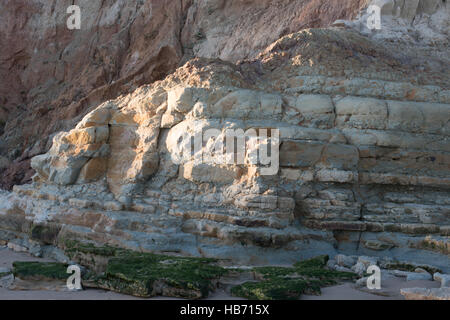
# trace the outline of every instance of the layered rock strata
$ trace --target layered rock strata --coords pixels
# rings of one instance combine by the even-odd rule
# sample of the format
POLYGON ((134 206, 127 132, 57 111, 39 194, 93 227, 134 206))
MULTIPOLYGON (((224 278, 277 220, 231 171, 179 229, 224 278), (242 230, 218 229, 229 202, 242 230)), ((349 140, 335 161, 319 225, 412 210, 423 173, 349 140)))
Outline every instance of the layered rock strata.
POLYGON ((313 0, 277 1, 259 0, 246 1, 202 0, 147 0, 139 1, 117 0, 94 1, 86 0, 4 0, 0 5, 0 121, 0 188, 11 190, 13 185, 28 183, 35 172, 30 168, 30 158, 49 151, 54 134, 72 129, 85 115, 103 102, 133 91, 140 86, 163 78, 189 59, 195 57, 219 58, 233 62, 255 56, 268 45, 282 36, 304 28, 328 26, 337 19, 351 19, 365 4, 366 0, 335 0, 329 1, 313 0), (73 4, 80 6, 81 16, 81 30, 69 30, 65 23, 70 17, 66 9, 73 4))
MULTIPOLYGON (((251 264, 288 263, 320 253, 333 254, 337 251, 402 258, 425 263, 431 260, 446 271, 449 265, 448 239, 450 230, 449 163, 450 104, 448 67, 429 65, 430 71, 418 73, 415 60, 403 60, 404 52, 393 51, 351 30, 335 29, 309 29, 282 37, 254 59, 236 65, 217 60, 193 59, 163 80, 139 88, 132 93, 103 103, 83 118, 74 129, 57 134, 48 153, 32 158, 32 165, 37 173, 31 185, 16 186, 13 193, 2 193, 0 227, 6 231, 3 237, 13 237, 30 231, 35 225, 54 226, 51 242, 58 243, 67 239, 82 239, 146 251, 175 252, 195 256, 218 257, 251 264), (189 144, 191 137, 212 128, 224 132, 228 129, 278 129, 280 134, 279 169, 275 175, 262 175, 263 164, 219 164, 191 161, 176 161, 179 146, 189 144)), ((210 152, 217 139, 203 139, 202 152, 210 152)))

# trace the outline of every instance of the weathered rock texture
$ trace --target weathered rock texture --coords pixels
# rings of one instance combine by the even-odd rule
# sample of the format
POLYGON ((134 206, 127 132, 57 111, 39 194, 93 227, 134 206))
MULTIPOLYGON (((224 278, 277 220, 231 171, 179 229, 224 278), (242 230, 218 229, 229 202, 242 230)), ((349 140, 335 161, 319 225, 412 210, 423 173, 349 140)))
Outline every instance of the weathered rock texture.
POLYGON ((348 19, 354 17, 366 0, 335 0, 326 2, 315 0, 276 1, 174 0, 145 0, 141 1, 115 0, 98 1, 82 0, 73 1, 69 0, 4 0, 0 5, 0 98, 0 155, 5 156, 12 162, 7 169, 0 167, 0 188, 11 189, 13 185, 29 182, 33 172, 30 168, 30 158, 48 151, 54 134, 62 130, 70 130, 85 115, 100 103, 135 89, 141 85, 161 79, 176 68, 180 62, 198 56, 235 61, 256 55, 269 44, 283 35, 308 27, 328 26, 337 19, 348 19), (68 30, 66 26, 67 6, 77 4, 81 9, 81 30, 68 30))
MULTIPOLYGON (((213 59, 197 58, 190 60, 165 79, 140 87, 131 93, 103 103, 87 114, 72 130, 55 134, 50 151, 31 159, 31 165, 37 171, 32 184, 14 187, 14 192, 0 194, 0 229, 4 229, 3 238, 12 238, 28 232, 37 225, 54 226, 51 241, 57 244, 67 239, 83 239, 141 250, 226 258, 247 263, 285 263, 321 253, 356 252, 372 255, 384 255, 437 264, 445 270, 449 265, 448 238, 450 234, 450 162, 448 137, 450 133, 450 68, 438 54, 448 57, 447 47, 428 45, 420 52, 431 54, 427 63, 415 56, 414 46, 406 40, 399 49, 349 29, 332 28, 328 29, 310 29, 285 35, 257 54, 255 48, 239 54, 246 59, 236 64, 213 59), (273 176, 261 175, 261 165, 225 165, 175 161, 177 148, 197 133, 209 129, 279 129, 281 142, 279 149, 280 170, 273 176)), ((210 150, 212 141, 204 141, 203 150, 210 150)), ((212 57, 222 55, 211 50, 212 57)))
POLYGON ((405 298, 407 300, 450 300, 450 288, 435 288, 431 289, 419 288, 411 288, 407 289, 401 289, 401 293, 405 298))
POLYGON ((51 143, 51 135, 56 132, 73 127, 88 110, 102 102, 143 84, 160 79, 175 69, 182 56, 182 50, 178 38, 182 25, 184 8, 181 1, 75 1, 81 8, 81 30, 69 30, 66 26, 66 20, 69 16, 65 11, 74 1, 20 0, 8 1, 1 2, 0 71, 1 82, 0 87, 0 122, 3 134, 0 141, 1 154, 7 155, 10 160, 15 160, 14 164, 3 174, 0 182, 3 188, 11 188, 12 184, 27 181, 32 173, 27 172, 30 158, 47 151, 51 143))

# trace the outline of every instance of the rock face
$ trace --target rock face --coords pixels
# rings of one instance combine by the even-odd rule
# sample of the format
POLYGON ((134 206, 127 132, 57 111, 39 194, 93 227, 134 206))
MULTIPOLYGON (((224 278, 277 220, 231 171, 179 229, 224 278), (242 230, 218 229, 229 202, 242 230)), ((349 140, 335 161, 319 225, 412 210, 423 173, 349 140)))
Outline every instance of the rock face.
MULTIPOLYGON (((420 52, 430 52, 430 62, 422 65, 415 55, 414 46, 405 42, 400 49, 363 35, 351 28, 306 29, 283 36, 258 54, 238 53, 247 59, 235 64, 214 59, 200 58, 191 59, 169 76, 98 105, 69 130, 54 135, 50 151, 32 158, 31 165, 36 172, 31 185, 14 186, 14 193, 0 193, 0 229, 8 230, 4 237, 19 236, 37 226, 57 226, 50 240, 56 244, 68 239, 82 239, 146 251, 183 253, 188 255, 227 258, 244 263, 288 263, 319 254, 334 254, 339 251, 377 256, 394 256, 424 263, 430 261, 446 270, 449 265, 448 239, 450 231, 450 162, 448 137, 450 133, 450 70, 438 53, 449 53, 447 48, 422 47, 420 52), (249 133, 245 142, 247 153, 220 161, 221 142, 230 130, 240 130, 249 133), (271 162, 264 162, 261 155, 269 149, 271 162), (254 143, 268 133, 262 144, 254 143)), ((224 147, 234 151, 239 139, 236 145, 224 147)), ((206 49, 198 45, 198 53, 206 49)))
POLYGON ((133 90, 140 86, 163 78, 183 62, 195 56, 223 59, 233 61, 255 56, 269 44, 283 35, 308 27, 328 26, 336 19, 353 18, 366 0, 335 0, 326 2, 315 0, 276 1, 170 0, 117 1, 111 0, 93 2, 88 0, 71 1, 23 0, 4 0, 0 5, 0 76, 2 80, 0 84, 0 156, 5 156, 13 163, 5 169, 0 166, 0 188, 11 189, 13 185, 27 183, 34 173, 30 168, 30 160, 33 156, 47 152, 51 146, 53 135, 59 131, 72 129, 81 118, 101 103, 133 90), (70 30, 66 27, 67 9, 73 3, 81 8, 81 30, 70 30))
POLYGON ((407 300, 450 300, 450 288, 434 288, 430 289, 422 288, 410 288, 406 289, 401 289, 401 293, 405 298, 407 300))
POLYGON ((31 157, 46 152, 51 145, 51 136, 56 132, 73 127, 88 111, 102 102, 134 89, 140 85, 160 79, 175 69, 182 56, 182 51, 178 36, 181 28, 184 9, 180 1, 109 1, 94 2, 85 0, 77 2, 81 9, 81 30, 70 30, 66 27, 67 9, 74 2, 69 0, 59 1, 35 0, 31 1, 8 1, 0 3, 1 21, 0 59, 1 63, 0 76, 3 80, 0 85, 0 124, 1 128, 0 153, 15 161, 2 175, 1 188, 11 188, 13 184, 29 180, 33 173, 27 173, 31 157))

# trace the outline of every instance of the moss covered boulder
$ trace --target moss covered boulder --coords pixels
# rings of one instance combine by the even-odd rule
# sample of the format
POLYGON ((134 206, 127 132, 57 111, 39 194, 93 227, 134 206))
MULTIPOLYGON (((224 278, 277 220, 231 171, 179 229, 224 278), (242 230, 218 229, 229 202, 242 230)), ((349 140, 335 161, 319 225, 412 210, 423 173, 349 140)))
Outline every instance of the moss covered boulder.
POLYGON ((52 262, 20 262, 16 261, 18 262, 13 262, 13 271, 14 276, 23 280, 63 280, 65 281, 68 277, 67 269, 68 265, 67 264, 52 262))
POLYGON ((320 288, 326 286, 333 285, 343 280, 351 280, 356 278, 356 274, 347 272, 341 272, 327 269, 326 264, 329 256, 320 256, 314 258, 296 263, 293 267, 259 267, 253 268, 257 281, 246 282, 231 289, 231 293, 236 296, 254 300, 294 300, 299 299, 302 294, 312 294, 319 295, 321 292, 320 288))
POLYGON ((83 243, 69 240, 66 244, 65 252, 72 259, 83 265, 101 274, 85 281, 85 285, 141 297, 150 297, 158 295, 183 298, 195 299, 207 297, 209 293, 214 290, 218 279, 228 271, 223 268, 214 264, 218 261, 213 259, 182 257, 137 252, 130 250, 108 246, 96 246, 90 243, 83 243))
POLYGON ((209 293, 215 289, 216 281, 227 271, 221 267, 212 264, 215 260, 196 258, 175 257, 146 253, 124 252, 118 257, 109 260, 106 271, 103 275, 95 280, 98 286, 102 288, 122 293, 143 297, 149 297, 158 295, 194 299, 207 297, 209 293))

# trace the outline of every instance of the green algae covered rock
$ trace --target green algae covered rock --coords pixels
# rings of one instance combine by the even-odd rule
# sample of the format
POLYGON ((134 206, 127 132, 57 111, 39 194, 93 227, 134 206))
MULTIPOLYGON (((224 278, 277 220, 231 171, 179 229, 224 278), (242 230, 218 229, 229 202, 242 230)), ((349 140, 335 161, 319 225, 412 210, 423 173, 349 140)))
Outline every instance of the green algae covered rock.
POLYGON ((227 271, 223 268, 212 264, 216 260, 197 258, 176 257, 147 253, 123 252, 119 257, 113 258, 109 261, 104 275, 96 279, 99 287, 122 293, 143 297, 149 297, 157 295, 195 299, 207 297, 209 293, 215 289, 215 281, 227 271))
POLYGON ((67 264, 52 262, 21 262, 17 261, 13 263, 13 271, 14 276, 23 280, 66 280, 68 277, 67 269, 68 265, 67 264))
POLYGON ((425 270, 431 274, 437 273, 438 272, 442 272, 442 270, 436 267, 430 265, 420 264, 410 262, 398 261, 392 261, 394 262, 389 262, 384 264, 383 267, 386 269, 393 270, 397 270, 410 272, 414 272, 416 268, 420 268, 425 270))
POLYGON ((96 246, 90 243, 82 243, 70 240, 66 245, 66 255, 100 274, 96 276, 92 276, 84 282, 87 287, 95 287, 140 297, 150 297, 158 295, 193 299, 204 298, 215 288, 216 280, 226 273, 225 269, 214 264, 218 261, 211 259, 171 256, 158 254, 137 252, 130 250, 108 246, 96 246))
POLYGON ((342 272, 331 270, 325 268, 329 256, 320 256, 314 258, 296 263, 293 267, 259 267, 253 268, 256 278, 261 281, 255 282, 246 282, 231 289, 231 293, 236 296, 254 300, 294 300, 299 299, 302 294, 312 294, 317 295, 321 293, 320 288, 338 283, 338 281, 355 279, 356 274, 347 272, 342 272))

